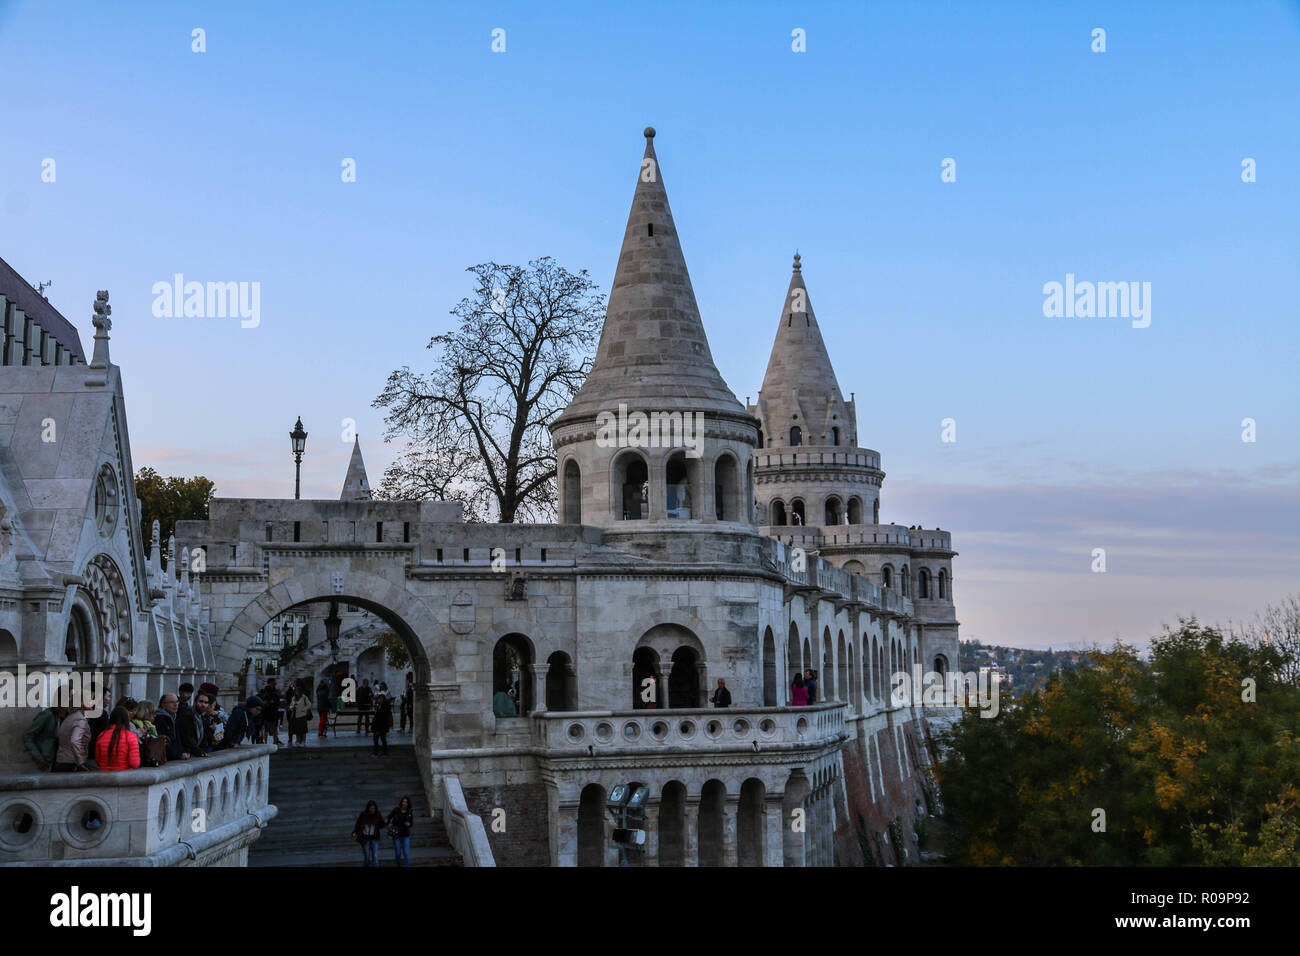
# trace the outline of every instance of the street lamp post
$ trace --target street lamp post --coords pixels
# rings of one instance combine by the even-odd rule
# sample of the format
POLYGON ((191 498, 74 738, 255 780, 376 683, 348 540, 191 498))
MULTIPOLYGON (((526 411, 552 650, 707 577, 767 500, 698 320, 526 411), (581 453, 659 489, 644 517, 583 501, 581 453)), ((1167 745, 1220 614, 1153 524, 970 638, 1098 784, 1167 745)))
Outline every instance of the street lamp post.
POLYGON ((301 462, 305 447, 307 433, 303 428, 301 417, 299 416, 293 431, 288 434, 291 440, 291 447, 295 460, 295 499, 300 499, 300 478, 301 462))

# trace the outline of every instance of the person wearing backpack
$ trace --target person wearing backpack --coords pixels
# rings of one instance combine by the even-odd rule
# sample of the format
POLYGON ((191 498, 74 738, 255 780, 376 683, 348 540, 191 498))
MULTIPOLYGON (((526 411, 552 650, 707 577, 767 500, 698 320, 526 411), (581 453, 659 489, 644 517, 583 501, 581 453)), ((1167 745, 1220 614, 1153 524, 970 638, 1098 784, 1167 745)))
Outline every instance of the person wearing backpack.
POLYGON ((378 867, 378 848, 380 836, 386 822, 375 801, 370 800, 358 818, 351 834, 361 844, 363 851, 364 867, 378 867))

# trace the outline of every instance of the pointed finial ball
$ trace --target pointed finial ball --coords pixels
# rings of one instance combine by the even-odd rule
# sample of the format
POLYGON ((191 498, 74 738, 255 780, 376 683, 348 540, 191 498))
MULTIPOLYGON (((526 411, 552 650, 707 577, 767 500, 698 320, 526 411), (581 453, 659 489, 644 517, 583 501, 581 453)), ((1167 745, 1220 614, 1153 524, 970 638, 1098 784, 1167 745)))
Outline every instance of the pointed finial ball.
POLYGON ((796 272, 801 270, 801 256, 797 252, 794 255, 793 264, 793 268, 796 272))
POLYGON ((654 127, 649 126, 644 129, 644 136, 648 139, 653 139, 656 134, 654 127))

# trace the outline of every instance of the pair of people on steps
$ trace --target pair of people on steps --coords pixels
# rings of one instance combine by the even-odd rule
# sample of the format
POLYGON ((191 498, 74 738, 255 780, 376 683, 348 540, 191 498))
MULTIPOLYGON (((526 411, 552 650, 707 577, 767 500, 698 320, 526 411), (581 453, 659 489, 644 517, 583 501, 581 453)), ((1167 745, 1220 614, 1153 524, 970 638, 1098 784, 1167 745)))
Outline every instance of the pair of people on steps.
POLYGON ((380 812, 377 803, 373 800, 369 801, 357 820, 352 835, 360 843, 363 850, 363 866, 379 867, 378 852, 379 842, 385 831, 393 842, 396 863, 398 867, 410 867, 410 836, 413 825, 413 808, 409 797, 404 796, 387 818, 380 812))

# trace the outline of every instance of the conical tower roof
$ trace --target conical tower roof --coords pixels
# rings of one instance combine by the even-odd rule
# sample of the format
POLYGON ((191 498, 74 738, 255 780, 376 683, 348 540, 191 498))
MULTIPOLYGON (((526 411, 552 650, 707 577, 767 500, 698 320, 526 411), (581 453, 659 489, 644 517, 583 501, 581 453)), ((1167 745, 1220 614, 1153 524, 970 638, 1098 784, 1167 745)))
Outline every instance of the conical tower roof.
POLYGON ((358 501, 371 500, 372 496, 359 444, 359 435, 354 441, 349 464, 340 498, 341 501, 358 501))
POLYGON ((619 403, 626 403, 630 410, 695 410, 750 418, 716 369, 703 327, 653 143, 654 128, 645 129, 646 144, 598 347, 590 375, 556 423, 618 410, 619 403))
POLYGON ((787 445, 789 428, 796 425, 802 429, 805 444, 823 444, 822 434, 829 436, 831 427, 841 427, 841 444, 846 443, 853 426, 835 375, 802 274, 801 257, 796 254, 776 336, 759 396, 770 444, 787 445))

